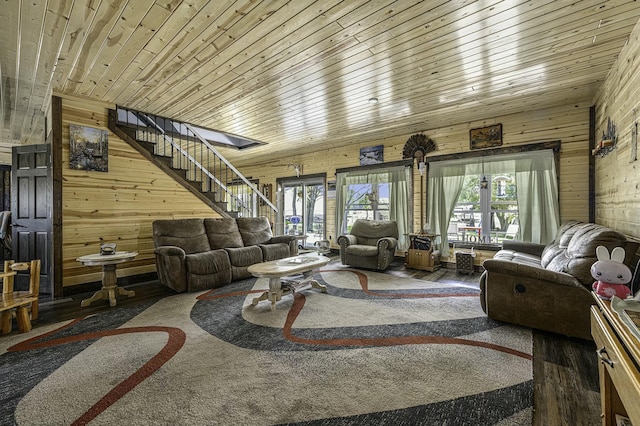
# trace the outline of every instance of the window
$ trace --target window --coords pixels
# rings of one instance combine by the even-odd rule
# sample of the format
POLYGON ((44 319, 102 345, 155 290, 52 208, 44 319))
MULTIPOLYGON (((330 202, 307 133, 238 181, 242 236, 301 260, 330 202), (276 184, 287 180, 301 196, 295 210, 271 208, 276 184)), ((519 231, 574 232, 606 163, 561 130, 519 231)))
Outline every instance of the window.
POLYGON ((312 248, 316 241, 325 239, 325 205, 324 176, 306 178, 283 180, 278 180, 278 187, 280 188, 282 204, 279 208, 282 226, 281 231, 286 235, 299 236, 299 247, 304 248, 312 248))
POLYGON ((498 240, 516 232, 519 239, 545 244, 552 240, 559 225, 558 185, 555 167, 554 149, 540 149, 531 151, 480 157, 470 157, 429 161, 427 220, 442 239, 442 255, 449 256, 449 241, 465 240, 475 235, 476 241, 498 240), (487 178, 487 189, 479 189, 483 176, 487 178))
POLYGON ((460 241, 465 242, 498 243, 504 239, 509 225, 517 223, 518 219, 518 209, 515 180, 513 173, 506 173, 493 178, 489 175, 479 175, 465 176, 462 189, 450 219, 448 227, 449 241, 454 242, 460 241), (483 176, 486 180, 487 184, 486 188, 482 188, 483 176))
POLYGON ((349 184, 346 189, 345 208, 346 229, 348 233, 356 219, 383 220, 390 220, 389 209, 389 183, 372 184, 368 183, 366 184, 349 184))
POLYGON ((336 172, 336 235, 348 233, 356 219, 389 220, 397 222, 399 234, 398 250, 405 250, 409 247, 406 235, 409 231, 409 225, 412 221, 412 212, 410 201, 412 175, 410 167, 406 167, 403 162, 398 165, 380 165, 338 170, 336 172))

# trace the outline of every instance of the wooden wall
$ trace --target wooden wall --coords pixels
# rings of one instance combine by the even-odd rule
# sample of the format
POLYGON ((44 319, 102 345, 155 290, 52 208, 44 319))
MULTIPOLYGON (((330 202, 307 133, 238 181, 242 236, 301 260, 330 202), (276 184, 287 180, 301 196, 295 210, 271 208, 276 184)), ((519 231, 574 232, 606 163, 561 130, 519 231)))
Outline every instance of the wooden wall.
POLYGON ((75 260, 79 256, 98 252, 101 243, 116 243, 118 250, 136 251, 140 253, 134 261, 118 266, 118 277, 155 272, 151 222, 157 219, 193 217, 213 217, 218 215, 207 206, 114 134, 109 131, 108 158, 108 172, 74 170, 69 168, 69 124, 75 124, 107 130, 107 109, 115 106, 62 95, 63 163, 62 167, 63 183, 62 197, 63 213, 63 287, 102 280, 100 268, 83 266, 75 260))
MULTIPOLYGON (((449 127, 425 130, 425 134, 434 141, 438 148, 428 156, 451 154, 469 151, 469 129, 502 122, 503 128, 503 147, 555 140, 561 140, 560 169, 560 198, 561 220, 588 220, 589 103, 582 103, 491 118, 484 121, 458 124, 449 127)), ((401 160, 404 145, 411 134, 402 137, 378 140, 373 143, 359 143, 355 141, 348 146, 334 147, 328 141, 326 150, 277 159, 269 158, 252 158, 237 165, 243 173, 259 179, 261 183, 275 183, 276 178, 291 175, 293 171, 287 164, 303 164, 303 174, 327 173, 327 180, 335 180, 335 169, 351 167, 359 165, 359 151, 362 146, 384 145, 384 162, 401 160)), ((415 231, 420 230, 420 187, 420 175, 414 166, 413 205, 415 231)), ((327 235, 335 248, 335 200, 329 199, 327 203, 327 235)), ((423 196, 422 205, 426 206, 427 201, 423 196)))
POLYGON ((596 142, 601 140, 609 119, 617 126, 617 144, 614 150, 604 157, 595 156, 595 210, 596 222, 636 237, 640 237, 640 161, 631 159, 632 143, 631 131, 633 123, 639 123, 638 127, 640 131, 640 21, 634 29, 603 84, 594 102, 596 106, 596 142))
MULTIPOLYGON (((156 219, 190 217, 215 216, 213 211, 113 134, 109 133, 109 171, 105 173, 74 170, 68 169, 69 149, 69 124, 77 124, 107 129, 107 109, 113 106, 63 95, 63 285, 67 287, 83 283, 99 281, 101 276, 99 268, 86 268, 74 260, 79 256, 97 252, 101 242, 117 242, 119 250, 135 250, 141 254, 134 261, 118 268, 119 277, 155 271, 151 233, 151 222, 156 219)), ((438 149, 429 155, 441 155, 469 151, 469 129, 496 123, 503 123, 503 147, 561 139, 560 184, 561 219, 588 220, 588 129, 589 105, 585 103, 492 118, 479 122, 464 123, 444 128, 432 129, 424 131, 436 144, 438 149)), ((237 165, 242 173, 260 180, 260 184, 269 183, 275 184, 276 178, 292 177, 295 171, 288 164, 303 164, 302 176, 319 173, 327 173, 327 180, 335 180, 335 169, 358 166, 360 147, 383 144, 385 162, 400 160, 405 142, 411 134, 402 137, 379 140, 374 143, 360 144, 356 142, 342 147, 327 145, 327 150, 286 158, 258 158, 247 156, 248 160, 237 165)), ((420 174, 414 168, 414 226, 417 231, 420 226, 420 174)), ((327 202, 327 235, 335 249, 335 200, 330 198, 327 202)), ((425 207, 428 200, 423 198, 422 203, 425 207)))

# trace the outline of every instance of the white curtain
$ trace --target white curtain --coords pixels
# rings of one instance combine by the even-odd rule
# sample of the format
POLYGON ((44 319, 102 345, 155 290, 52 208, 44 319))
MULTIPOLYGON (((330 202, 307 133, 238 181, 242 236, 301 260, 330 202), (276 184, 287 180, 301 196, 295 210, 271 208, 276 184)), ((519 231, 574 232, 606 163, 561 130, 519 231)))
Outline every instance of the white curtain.
POLYGON ((397 167, 336 173, 336 235, 346 234, 346 214, 345 205, 349 186, 356 184, 371 184, 390 183, 389 206, 390 220, 397 222, 399 234, 398 251, 405 251, 408 247, 408 239, 407 235, 412 218, 412 211, 409 207, 409 195, 411 191, 411 169, 404 166, 397 167))
POLYGON ((429 169, 428 192, 428 200, 427 219, 430 226, 441 238, 441 245, 440 249, 443 256, 449 256, 449 246, 447 232, 449 221, 463 186, 465 175, 465 168, 464 164, 448 165, 436 163, 431 163, 429 169))
POLYGON ((531 152, 501 155, 481 158, 477 157, 446 161, 435 161, 429 163, 428 205, 427 216, 431 225, 441 236, 443 242, 441 249, 443 255, 448 255, 447 226, 462 187, 465 176, 485 174, 496 175, 503 173, 514 173, 516 177, 517 197, 520 232, 522 240, 545 244, 552 240, 559 226, 559 209, 557 175, 556 175, 554 154, 552 150, 541 150, 531 152))
POLYGON ((388 170, 388 176, 390 184, 390 200, 389 204, 390 220, 397 222, 399 235, 398 246, 398 251, 404 251, 408 249, 408 234, 410 229, 409 224, 413 222, 410 213, 412 210, 409 206, 410 183, 412 180, 412 175, 411 168, 407 167, 396 167, 388 170))
POLYGON ((515 174, 519 215, 520 236, 522 240, 545 244, 553 240, 560 225, 559 212, 557 178, 554 157, 543 150, 542 154, 533 153, 525 158, 520 159, 515 162, 515 174))

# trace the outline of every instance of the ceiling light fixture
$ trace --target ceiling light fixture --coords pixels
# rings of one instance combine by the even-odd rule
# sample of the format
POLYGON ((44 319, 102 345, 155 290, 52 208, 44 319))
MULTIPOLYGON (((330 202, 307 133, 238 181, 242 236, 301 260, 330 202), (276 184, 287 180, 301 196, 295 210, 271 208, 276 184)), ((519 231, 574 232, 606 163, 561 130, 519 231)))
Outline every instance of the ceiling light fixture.
POLYGON ((373 97, 368 100, 368 102, 371 104, 377 104, 378 102, 378 98, 373 97))

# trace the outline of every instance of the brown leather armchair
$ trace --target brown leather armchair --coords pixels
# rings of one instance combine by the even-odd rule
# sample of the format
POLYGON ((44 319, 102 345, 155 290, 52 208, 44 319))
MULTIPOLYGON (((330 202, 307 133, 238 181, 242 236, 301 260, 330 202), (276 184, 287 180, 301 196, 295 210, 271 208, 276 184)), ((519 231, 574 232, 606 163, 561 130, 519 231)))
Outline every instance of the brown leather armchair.
POLYGON ((386 270, 394 258, 398 240, 398 230, 397 223, 393 221, 377 221, 371 220, 359 219, 355 221, 349 234, 340 235, 337 241, 340 247, 341 264, 362 268, 377 270, 386 270))

